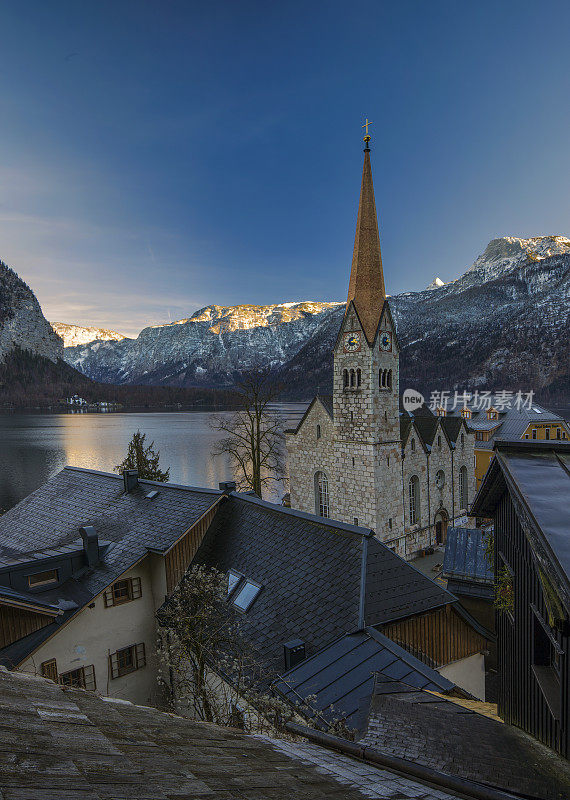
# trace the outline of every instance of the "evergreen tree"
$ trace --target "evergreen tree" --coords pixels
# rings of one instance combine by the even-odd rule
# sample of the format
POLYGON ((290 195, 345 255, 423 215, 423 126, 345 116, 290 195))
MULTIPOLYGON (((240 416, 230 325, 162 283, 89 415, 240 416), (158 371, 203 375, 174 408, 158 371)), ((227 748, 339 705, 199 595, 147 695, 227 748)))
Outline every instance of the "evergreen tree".
POLYGON ((160 452, 154 450, 154 440, 145 449, 145 444, 146 434, 141 433, 139 429, 133 436, 129 444, 126 458, 123 462, 115 467, 115 471, 121 473, 125 470, 130 469, 137 469, 139 478, 161 482, 165 482, 169 480, 169 476, 170 470, 162 471, 159 467, 160 452))

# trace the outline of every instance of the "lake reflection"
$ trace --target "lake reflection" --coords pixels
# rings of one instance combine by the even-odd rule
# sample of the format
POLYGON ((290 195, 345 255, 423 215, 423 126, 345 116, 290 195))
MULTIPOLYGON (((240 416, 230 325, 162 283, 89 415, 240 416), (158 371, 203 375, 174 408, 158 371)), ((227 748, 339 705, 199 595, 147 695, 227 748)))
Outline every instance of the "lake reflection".
MULTIPOLYGON (((233 479, 228 459, 211 457, 211 448, 220 434, 209 429, 210 411, 191 412, 82 414, 20 414, 0 415, 0 509, 8 509, 37 488, 66 465, 109 471, 124 459, 129 441, 137 428, 147 434, 147 443, 153 440, 161 455, 160 466, 164 469, 170 467, 170 481, 182 484, 217 488, 219 482, 233 479)), ((283 418, 284 428, 296 424, 306 408, 306 404, 279 404, 274 407, 283 418)), ((273 496, 264 499, 278 500, 283 492, 282 488, 273 496)))

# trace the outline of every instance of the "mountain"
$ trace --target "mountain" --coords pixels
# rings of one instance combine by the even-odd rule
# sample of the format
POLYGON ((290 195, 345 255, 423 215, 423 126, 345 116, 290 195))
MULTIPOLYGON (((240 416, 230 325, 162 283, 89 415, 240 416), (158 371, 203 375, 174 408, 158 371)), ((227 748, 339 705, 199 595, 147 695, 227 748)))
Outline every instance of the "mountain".
POLYGON ((124 335, 110 330, 93 327, 87 327, 70 324, 56 322, 51 324, 52 328, 63 341, 65 348, 73 347, 89 343, 95 341, 120 341, 126 338, 124 335))
POLYGON ((145 328, 136 339, 123 339, 119 341, 98 341, 65 349, 65 359, 72 365, 91 377, 101 381, 123 383, 162 384, 182 386, 231 386, 239 373, 258 367, 279 368, 290 360, 326 320, 344 306, 339 303, 320 303, 304 301, 263 306, 245 305, 231 307, 212 305, 199 310, 192 317, 166 325, 145 328))
MULTIPOLYGON (((400 389, 414 388, 428 395, 431 390, 474 388, 520 389, 566 394, 570 370, 570 240, 560 235, 529 238, 505 237, 492 240, 473 265, 456 280, 445 284, 436 280, 424 291, 403 293, 389 298, 402 348, 400 389)), ((176 323, 145 328, 136 339, 97 341, 65 349, 65 360, 91 377, 105 382, 159 384, 178 386, 230 386, 241 373, 255 367, 271 367, 285 386, 285 396, 293 400, 310 397, 316 389, 331 391, 332 352, 345 304, 304 302, 263 306, 209 306, 176 323)))
POLYGON ((63 357, 63 342, 54 331, 43 315, 40 305, 31 289, 4 263, 0 261, 0 364, 16 347, 55 362, 63 357))

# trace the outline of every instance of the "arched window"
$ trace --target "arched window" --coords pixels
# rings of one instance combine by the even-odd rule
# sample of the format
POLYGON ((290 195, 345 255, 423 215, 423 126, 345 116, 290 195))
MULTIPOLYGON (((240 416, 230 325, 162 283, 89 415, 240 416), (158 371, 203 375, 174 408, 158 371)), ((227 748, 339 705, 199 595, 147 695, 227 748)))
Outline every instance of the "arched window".
POLYGON ((354 388, 356 384, 356 374, 354 369, 350 369, 350 384, 351 388, 354 388))
POLYGON ((444 489, 443 488, 445 484, 445 474, 443 470, 438 470, 435 477, 436 486, 440 489, 444 489))
POLYGON ((343 369, 343 387, 346 388, 349 386, 349 374, 347 369, 343 369))
POLYGON ((461 466, 459 473, 459 504, 461 510, 467 509, 468 503, 468 490, 467 469, 465 466, 461 466))
POLYGON ((438 434, 437 444, 438 442, 438 447, 441 448, 442 443, 440 434, 439 436, 438 434))
POLYGON ((392 389, 392 370, 389 370, 387 374, 387 388, 392 389))
POLYGON ((409 524, 412 525, 418 524, 420 519, 420 495, 419 480, 418 476, 414 475, 409 479, 409 524))
POLYGON ((410 443, 411 451, 415 451, 415 438, 412 438, 410 443))
POLYGON ((381 370, 379 372, 379 387, 382 388, 383 388, 383 378, 384 372, 385 371, 381 370))
POLYGON ((463 447, 465 443, 465 437, 463 433, 461 433, 461 446, 463 447))
POLYGON ((361 385, 361 370, 359 367, 356 372, 356 381, 357 387, 360 387, 361 385))
POLYGON ((319 439, 321 438, 321 427, 319 423, 316 427, 316 438, 319 439))
POLYGON ((315 476, 315 506, 317 515, 328 518, 330 516, 329 511, 329 492, 327 476, 322 472, 317 472, 315 476))

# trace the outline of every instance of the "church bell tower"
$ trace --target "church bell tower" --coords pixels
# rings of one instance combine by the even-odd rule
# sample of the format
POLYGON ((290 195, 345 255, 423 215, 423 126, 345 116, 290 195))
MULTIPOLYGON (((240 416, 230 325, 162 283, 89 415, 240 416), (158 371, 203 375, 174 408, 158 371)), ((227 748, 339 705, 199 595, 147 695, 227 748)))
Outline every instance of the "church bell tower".
POLYGON ((386 297, 377 217, 373 185, 367 120, 362 179, 346 310, 334 350, 333 418, 336 459, 345 478, 343 519, 373 527, 378 537, 384 540, 396 539, 402 532, 401 457, 399 407, 399 350, 395 327, 386 297))

